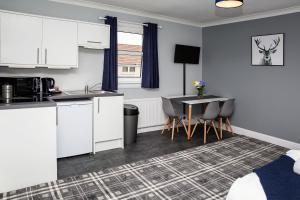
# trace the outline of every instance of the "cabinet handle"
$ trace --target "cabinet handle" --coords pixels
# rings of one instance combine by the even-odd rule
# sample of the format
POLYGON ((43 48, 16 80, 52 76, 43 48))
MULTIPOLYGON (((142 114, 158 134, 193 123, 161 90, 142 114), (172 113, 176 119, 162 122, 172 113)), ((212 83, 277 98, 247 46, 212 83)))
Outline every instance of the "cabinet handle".
POLYGON ((98 115, 100 112, 100 98, 98 98, 98 115))
POLYGON ((47 48, 45 48, 45 64, 47 64, 47 48))
POLYGON ((56 107, 56 124, 58 127, 58 107, 56 107))
POLYGON ((89 43, 94 43, 101 44, 103 42, 90 41, 86 41, 89 43))
POLYGON ((37 64, 39 64, 39 56, 40 50, 41 49, 37 48, 37 64))

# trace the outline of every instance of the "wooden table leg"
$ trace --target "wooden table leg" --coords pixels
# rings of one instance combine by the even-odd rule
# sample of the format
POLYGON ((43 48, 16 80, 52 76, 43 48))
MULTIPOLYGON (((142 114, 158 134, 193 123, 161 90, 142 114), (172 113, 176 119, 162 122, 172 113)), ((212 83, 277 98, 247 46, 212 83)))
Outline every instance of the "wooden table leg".
POLYGON ((223 130, 222 117, 220 117, 219 120, 219 125, 220 137, 222 140, 223 136, 223 130))
POLYGON ((191 127, 192 113, 192 105, 189 105, 188 114, 188 133, 187 134, 188 138, 186 139, 190 140, 191 134, 191 127))

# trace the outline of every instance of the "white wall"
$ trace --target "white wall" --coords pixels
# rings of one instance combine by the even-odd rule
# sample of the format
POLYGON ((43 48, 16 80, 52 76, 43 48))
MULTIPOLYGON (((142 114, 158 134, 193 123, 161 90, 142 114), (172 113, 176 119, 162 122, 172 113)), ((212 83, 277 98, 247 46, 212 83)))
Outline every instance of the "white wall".
POLYGON ((65 69, 61 70, 55 69, 47 69, 43 68, 33 69, 17 69, 4 67, 0 67, 1 76, 36 76, 47 77, 47 76, 55 78, 57 84, 61 89, 66 90, 75 90, 82 89, 83 91, 85 84, 92 85, 101 81, 99 80, 102 79, 103 59, 104 50, 94 50, 79 48, 79 69, 65 69))
MULTIPOLYGON (((99 22, 98 17, 107 15, 116 16, 120 19, 142 23, 143 22, 150 22, 157 23, 164 28, 158 31, 158 36, 160 79, 160 88, 155 90, 135 89, 120 89, 120 92, 124 92, 127 99, 134 98, 138 98, 157 97, 165 95, 177 95, 182 93, 182 64, 174 64, 173 60, 174 54, 174 48, 176 43, 190 45, 202 46, 202 28, 188 26, 136 16, 82 7, 63 4, 52 2, 45 0, 10 0, 8 1, 0 1, 0 9, 28 13, 78 20, 94 22, 99 22)), ((20 75, 31 76, 36 75, 45 77, 47 76, 55 78, 58 86, 64 90, 72 90, 83 89, 86 84, 91 85, 101 82, 102 78, 103 60, 103 50, 89 50, 80 48, 79 52, 79 69, 64 70, 42 69, 10 69, 6 67, 0 67, 0 76, 11 75, 20 75)), ((191 93, 196 92, 191 85, 192 80, 200 80, 202 77, 202 64, 187 67, 187 93, 191 93)))

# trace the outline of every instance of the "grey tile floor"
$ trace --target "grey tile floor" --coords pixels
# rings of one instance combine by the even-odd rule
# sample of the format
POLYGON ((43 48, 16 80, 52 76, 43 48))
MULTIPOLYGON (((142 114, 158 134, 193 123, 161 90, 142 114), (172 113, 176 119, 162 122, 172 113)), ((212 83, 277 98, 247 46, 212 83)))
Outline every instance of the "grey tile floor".
MULTIPOLYGON (((140 134, 138 136, 136 144, 126 146, 125 149, 118 149, 110 150, 99 152, 94 155, 84 155, 67 158, 58 159, 58 179, 65 178, 71 176, 75 176, 104 169, 142 160, 175 152, 187 149, 196 146, 203 145, 203 127, 199 127, 196 131, 191 141, 186 141, 186 136, 182 128, 179 132, 180 133, 175 135, 174 141, 171 141, 171 132, 165 131, 164 135, 160 135, 161 131, 157 131, 140 134)), ((210 132, 208 138, 208 143, 215 142, 217 141, 216 137, 212 129, 210 132)), ((232 134, 224 131, 223 134, 223 139, 225 139, 232 136, 232 134)))

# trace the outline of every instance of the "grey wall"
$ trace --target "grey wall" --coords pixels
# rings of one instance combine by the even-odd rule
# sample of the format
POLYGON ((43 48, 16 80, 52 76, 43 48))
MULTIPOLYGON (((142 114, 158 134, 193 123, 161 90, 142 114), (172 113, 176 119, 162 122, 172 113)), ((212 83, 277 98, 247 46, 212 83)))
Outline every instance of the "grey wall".
POLYGON ((300 86, 300 29, 299 25, 300 17, 300 13, 270 18, 205 28, 203 30, 203 77, 207 82, 207 89, 210 93, 219 95, 232 97, 236 98, 236 110, 233 119, 233 124, 240 127, 296 142, 300 143, 300 133, 299 129, 300 119, 300 94, 299 90, 300 86), (271 33, 285 33, 285 67, 251 67, 251 36, 271 33))
MULTIPOLYGON (((202 30, 199 28, 146 18, 94 9, 56 3, 45 0, 0 0, 0 9, 28 13, 36 14, 69 19, 94 22, 100 22, 96 19, 100 16, 110 15, 119 17, 119 19, 124 20, 138 22, 152 22, 157 23, 164 28, 158 32, 159 46, 160 83, 160 89, 155 90, 135 89, 120 89, 120 91, 125 93, 125 98, 138 98, 157 97, 163 95, 177 95, 182 93, 182 66, 173 62, 174 49, 175 43, 180 43, 190 45, 202 46, 202 30)), ((49 76, 54 77, 61 88, 66 90, 71 89, 83 89, 85 84, 92 85, 96 83, 101 82, 102 78, 103 60, 103 51, 99 50, 92 50, 80 49, 79 58, 79 69, 65 70, 35 69, 11 69, 0 67, 0 75, 32 75, 49 76)), ((190 83, 194 80, 200 80, 202 77, 202 64, 199 65, 189 66, 187 70, 187 89, 188 93, 193 93, 194 91, 190 83)))

